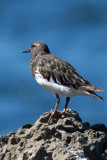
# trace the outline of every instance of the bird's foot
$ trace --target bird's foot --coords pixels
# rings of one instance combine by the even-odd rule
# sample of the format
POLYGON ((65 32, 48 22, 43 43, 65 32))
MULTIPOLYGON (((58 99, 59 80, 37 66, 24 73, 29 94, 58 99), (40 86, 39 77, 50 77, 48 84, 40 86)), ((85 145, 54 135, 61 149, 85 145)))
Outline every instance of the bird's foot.
POLYGON ((59 111, 59 110, 56 111, 56 115, 64 115, 66 112, 65 108, 63 111, 59 111))
POLYGON ((46 112, 42 115, 52 114, 53 111, 52 108, 50 112, 46 112))
POLYGON ((45 115, 49 114, 50 116, 48 121, 48 125, 49 124, 53 117, 56 116, 60 116, 65 114, 66 112, 65 108, 63 111, 58 111, 60 110, 55 111, 51 109, 51 111, 49 112, 44 113, 43 115, 45 115))
POLYGON ((66 110, 60 111, 59 110, 55 111, 51 109, 51 111, 47 113, 51 114, 50 115, 48 122, 48 124, 49 124, 53 117, 56 116, 60 116, 65 114, 66 112, 66 110))

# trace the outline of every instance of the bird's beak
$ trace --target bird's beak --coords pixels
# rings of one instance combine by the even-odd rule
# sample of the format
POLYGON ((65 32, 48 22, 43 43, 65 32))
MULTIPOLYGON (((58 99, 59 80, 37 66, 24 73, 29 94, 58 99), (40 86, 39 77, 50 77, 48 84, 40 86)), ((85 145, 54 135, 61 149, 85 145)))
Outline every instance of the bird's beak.
POLYGON ((21 52, 23 53, 27 53, 31 52, 31 49, 28 49, 28 50, 21 52))

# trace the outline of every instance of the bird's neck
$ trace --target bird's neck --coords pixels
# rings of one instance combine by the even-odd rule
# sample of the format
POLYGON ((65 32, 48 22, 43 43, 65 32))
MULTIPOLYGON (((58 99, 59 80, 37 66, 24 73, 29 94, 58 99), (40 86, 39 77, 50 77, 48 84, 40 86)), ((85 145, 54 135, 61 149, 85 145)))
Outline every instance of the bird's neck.
POLYGON ((41 51, 37 51, 39 52, 33 54, 33 57, 36 57, 48 54, 52 54, 49 52, 41 51))

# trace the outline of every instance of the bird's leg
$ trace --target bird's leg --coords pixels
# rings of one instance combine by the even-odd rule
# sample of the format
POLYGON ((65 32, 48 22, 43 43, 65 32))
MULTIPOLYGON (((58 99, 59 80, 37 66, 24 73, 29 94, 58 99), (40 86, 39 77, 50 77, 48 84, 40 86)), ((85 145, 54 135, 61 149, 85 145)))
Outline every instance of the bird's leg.
POLYGON ((64 115, 66 113, 66 109, 69 103, 70 99, 70 97, 67 97, 66 99, 66 103, 64 107, 64 110, 62 111, 58 111, 57 109, 60 101, 59 96, 57 97, 56 95, 57 100, 56 107, 55 105, 55 110, 52 112, 51 110, 51 115, 48 121, 48 124, 52 118, 55 114, 60 115, 64 115))
POLYGON ((51 115, 48 121, 48 124, 52 118, 57 112, 57 111, 60 101, 59 95, 56 95, 56 99, 57 99, 54 111, 51 111, 51 115))
POLYGON ((66 97, 66 102, 63 112, 62 110, 63 115, 65 113, 70 100, 70 97, 66 97))
MULTIPOLYGON (((48 123, 49 123, 51 119, 52 119, 55 114, 60 115, 64 115, 66 111, 66 109, 70 100, 70 97, 67 97, 66 99, 66 103, 64 107, 64 110, 63 111, 59 111, 57 110, 59 105, 60 101, 59 95, 56 95, 57 102, 56 103, 54 111, 52 109, 50 112, 46 112, 51 114, 51 115, 48 121, 48 123)), ((45 114, 46 114, 46 113, 45 112, 45 114)))
POLYGON ((62 115, 64 115, 66 111, 66 109, 70 100, 70 97, 66 97, 66 103, 64 107, 63 111, 57 111, 57 114, 62 115))

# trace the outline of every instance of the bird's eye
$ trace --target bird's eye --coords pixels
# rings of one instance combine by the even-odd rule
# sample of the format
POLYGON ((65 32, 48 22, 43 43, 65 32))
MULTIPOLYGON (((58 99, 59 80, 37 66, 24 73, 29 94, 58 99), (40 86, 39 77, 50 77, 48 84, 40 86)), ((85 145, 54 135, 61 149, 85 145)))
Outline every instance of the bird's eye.
POLYGON ((32 48, 36 46, 34 45, 31 46, 32 48))

